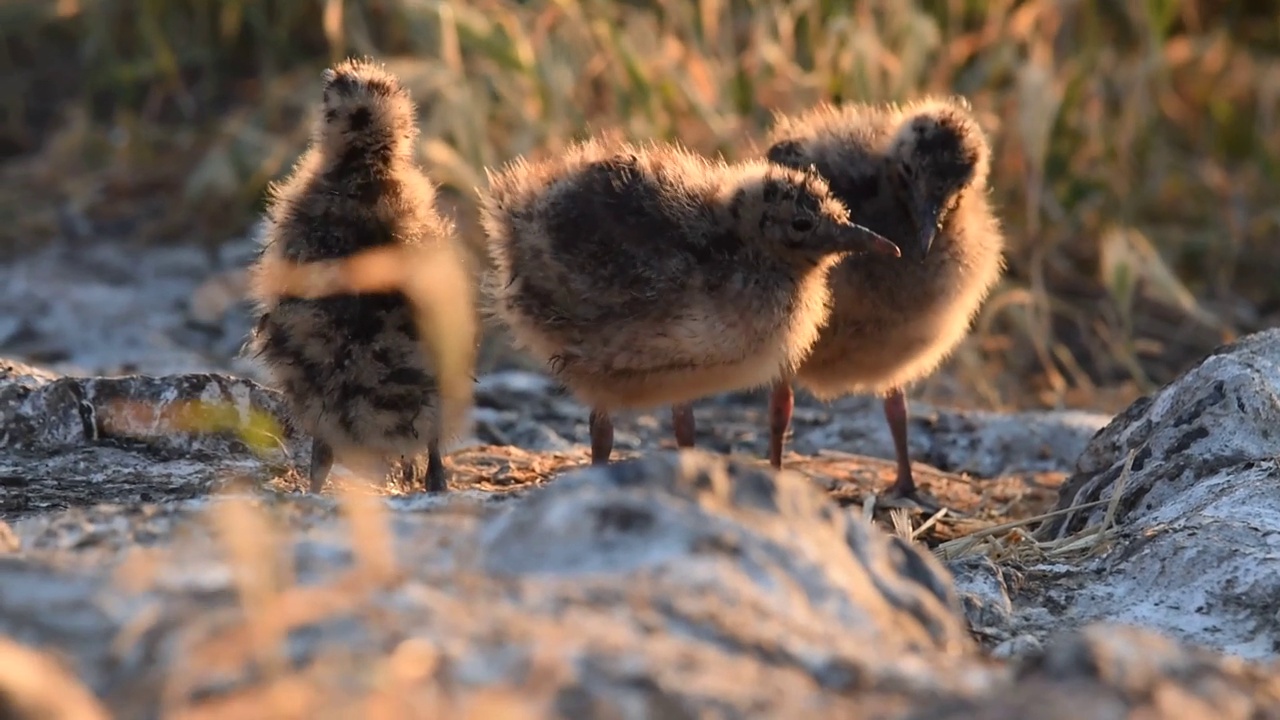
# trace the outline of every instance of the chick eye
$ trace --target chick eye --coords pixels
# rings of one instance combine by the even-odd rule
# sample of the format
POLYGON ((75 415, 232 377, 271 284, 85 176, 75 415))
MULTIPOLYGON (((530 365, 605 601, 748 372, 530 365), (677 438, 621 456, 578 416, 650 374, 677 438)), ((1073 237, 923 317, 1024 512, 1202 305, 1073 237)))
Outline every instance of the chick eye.
POLYGON ((792 229, 798 232, 810 232, 814 227, 814 222, 811 218, 805 217, 798 217, 793 219, 791 225, 792 229))

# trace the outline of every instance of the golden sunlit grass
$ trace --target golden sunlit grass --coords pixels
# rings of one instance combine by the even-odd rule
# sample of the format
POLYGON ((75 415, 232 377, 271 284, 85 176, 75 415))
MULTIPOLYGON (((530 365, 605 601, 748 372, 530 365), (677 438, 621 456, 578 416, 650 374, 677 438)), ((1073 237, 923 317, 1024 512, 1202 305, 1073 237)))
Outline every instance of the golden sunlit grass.
MULTIPOLYGON (((520 154, 550 154, 585 131, 616 127, 637 138, 678 139, 700 151, 738 157, 754 152, 772 110, 799 111, 822 99, 900 100, 925 92, 959 92, 969 97, 995 144, 994 193, 1010 235, 1009 275, 952 365, 969 403, 1113 406, 1167 378, 1191 358, 1233 333, 1263 325, 1280 306, 1280 62, 1280 28, 1267 5, 1254 17, 1245 2, 1181 3, 1170 0, 1065 3, 1052 0, 882 0, 848 3, 825 0, 547 0, 373 0, 356 4, 333 0, 11 0, 0 5, 0 153, 15 153, 0 166, 0 253, 36 245, 85 223, 144 241, 219 241, 249 228, 268 182, 282 175, 305 145, 321 67, 351 53, 383 57, 416 93, 423 130, 421 156, 431 175, 454 191, 461 226, 476 249, 475 188, 484 184, 484 171, 520 154)), ((166 690, 168 716, 196 718, 252 714, 303 718, 338 706, 290 668, 280 649, 289 628, 356 607, 374 590, 398 581, 385 505, 365 493, 342 488, 340 501, 358 562, 324 588, 295 585, 269 517, 248 499, 221 500, 210 516, 242 604, 243 620, 235 631, 191 642, 182 666, 210 668, 253 660, 267 678, 261 691, 189 708, 180 669, 166 690)), ((336 266, 265 268, 306 294, 398 287, 417 305, 424 346, 436 361, 448 427, 459 427, 471 402, 474 318, 462 263, 373 253, 336 266)), ((1107 546, 1125 472, 1102 525, 1065 540, 1034 539, 1028 528, 1047 515, 982 529, 934 549, 943 558, 979 553, 1001 560, 1077 558, 1107 546)), ((407 639, 376 664, 378 683, 352 712, 368 717, 399 717, 437 668, 435 649, 407 639)), ((120 407, 120 421, 199 431, 235 430, 261 452, 283 437, 271 418, 244 418, 230 408, 195 404, 162 419, 146 408, 120 407)), ((433 690, 410 708, 429 717, 534 717, 546 695, 523 686, 476 699, 465 709, 433 690)), ((899 514, 893 524, 905 537, 918 537, 942 517, 914 526, 899 514)))
POLYGON ((870 0, 844 4, 825 0, 637 0, 451 1, 229 0, 225 2, 114 0, 11 0, 0 8, 0 77, 8 91, 0 108, 0 141, 41 152, 0 167, 8 201, 0 201, 0 246, 37 243, 80 215, 149 240, 199 239, 213 243, 248 227, 268 181, 281 175, 304 146, 320 68, 339 57, 367 53, 387 60, 413 90, 421 108, 422 157, 433 176, 455 191, 462 226, 475 244, 474 188, 484 184, 483 170, 519 154, 550 154, 584 131, 616 127, 636 138, 677 138, 703 152, 740 156, 753 152, 773 110, 799 111, 822 99, 889 100, 932 91, 967 95, 994 139, 994 192, 1011 237, 1009 281, 990 300, 975 334, 951 364, 959 383, 928 382, 924 395, 984 405, 1068 405, 1116 408, 1233 334, 1273 323, 1280 305, 1280 247, 1272 241, 1280 227, 1280 29, 1264 4, 1123 0, 1112 3, 1065 3, 1054 0, 870 0))
MULTIPOLYGON (((946 542, 933 549, 934 554, 945 561, 971 555, 984 555, 995 561, 1024 563, 1073 561, 1099 555, 1109 548, 1117 533, 1116 516, 1126 487, 1137 450, 1129 452, 1121 474, 1111 489, 1110 499, 1091 502, 1076 502, 1064 509, 986 527, 946 542), (1077 532, 1063 538, 1050 538, 1038 530, 1049 520, 1106 505, 1107 509, 1100 524, 1086 527, 1077 532)), ((912 529, 910 523, 894 516, 896 534, 912 539, 924 530, 928 520, 919 528, 912 529)))
MULTIPOLYGON (((299 666, 284 655, 288 633, 336 617, 351 616, 377 628, 386 622, 375 596, 395 588, 405 579, 396 563, 385 506, 367 493, 342 492, 339 505, 349 533, 354 560, 350 568, 331 573, 320 582, 299 586, 289 568, 292 539, 258 500, 244 497, 223 497, 205 514, 218 540, 218 552, 233 571, 240 608, 235 613, 212 616, 195 631, 187 632, 162 689, 164 718, 223 718, 244 716, 279 718, 364 717, 370 718, 439 717, 521 720, 545 716, 563 670, 555 658, 534 657, 524 680, 460 693, 442 676, 445 649, 411 636, 399 640, 382 655, 374 658, 339 646, 327 646, 299 666), (212 698, 196 699, 198 683, 218 674, 232 678, 252 668, 256 678, 242 689, 212 698)), ((429 593, 441 606, 434 609, 467 624, 484 623, 463 600, 433 592, 429 593)), ((385 628, 394 635, 404 631, 403 625, 385 628)))
POLYGON ((5 669, 0 678, 0 694, 7 717, 42 718, 75 718, 79 720, 106 720, 111 716, 90 692, 75 679, 74 675, 54 659, 6 638, 0 638, 0 661, 5 669))

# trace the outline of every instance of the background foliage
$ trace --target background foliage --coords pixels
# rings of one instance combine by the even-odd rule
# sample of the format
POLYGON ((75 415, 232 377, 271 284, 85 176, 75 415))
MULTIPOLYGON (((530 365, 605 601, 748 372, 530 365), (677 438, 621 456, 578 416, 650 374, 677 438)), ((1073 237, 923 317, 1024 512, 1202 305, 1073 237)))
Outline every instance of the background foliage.
POLYGON ((477 243, 472 200, 484 170, 518 154, 551 152, 583 131, 618 126, 637 137, 677 138, 701 151, 734 157, 752 153, 774 110, 798 111, 821 99, 886 100, 953 91, 970 97, 995 145, 994 194, 1009 233, 1009 276, 983 312, 974 336, 924 393, 981 405, 1081 405, 1112 409, 1183 369, 1199 355, 1237 333, 1278 324, 1280 305, 1280 6, 1267 1, 1088 0, 629 0, 365 0, 0 0, 0 253, 13 253, 61 237, 132 243, 221 242, 243 234, 253 221, 267 182, 283 173, 304 145, 322 66, 352 53, 382 57, 415 91, 423 127, 422 160, 449 189, 464 231, 477 243))

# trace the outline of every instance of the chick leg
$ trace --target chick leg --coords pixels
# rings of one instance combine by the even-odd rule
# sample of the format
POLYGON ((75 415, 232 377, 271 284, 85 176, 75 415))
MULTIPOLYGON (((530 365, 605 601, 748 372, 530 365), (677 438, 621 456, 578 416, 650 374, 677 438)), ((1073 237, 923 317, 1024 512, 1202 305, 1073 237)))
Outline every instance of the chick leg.
POLYGON ((789 379, 784 378, 776 382, 770 397, 769 412, 770 431, 769 440, 769 461, 772 467, 776 469, 781 468, 785 437, 791 423, 794 407, 794 392, 789 379))
POLYGON ((897 463, 897 477, 890 490, 893 493, 907 498, 917 491, 910 463, 908 443, 908 412, 905 394, 900 388, 894 388, 887 393, 883 400, 883 409, 891 434, 895 448, 897 463))
POLYGON ((416 457, 401 456, 400 466, 402 473, 401 479, 404 487, 416 490, 420 489, 428 493, 446 492, 448 489, 447 478, 439 451, 437 442, 433 441, 428 445, 428 461, 425 468, 418 462, 416 457))
POLYGON ((334 456, 332 448, 329 444, 318 438, 313 438, 309 473, 310 491, 317 494, 321 491, 334 463, 334 456))
POLYGON ((608 411, 593 409, 590 414, 589 419, 591 442, 591 461, 593 465, 603 465, 608 463, 612 451, 614 430, 608 411))
POLYGON ((448 488, 446 473, 440 452, 438 440, 433 439, 429 444, 428 451, 428 461, 426 483, 426 491, 430 493, 447 492, 448 488))
POLYGON ((895 448, 897 460, 897 476, 887 493, 890 498, 901 498, 913 501, 926 511, 935 512, 942 508, 937 502, 923 495, 915 483, 910 462, 908 443, 908 417, 907 402, 904 391, 900 388, 894 388, 887 393, 883 401, 884 414, 888 423, 895 448))
POLYGON ((672 405, 672 422, 678 449, 693 448, 695 444, 695 434, 696 426, 691 403, 672 405))

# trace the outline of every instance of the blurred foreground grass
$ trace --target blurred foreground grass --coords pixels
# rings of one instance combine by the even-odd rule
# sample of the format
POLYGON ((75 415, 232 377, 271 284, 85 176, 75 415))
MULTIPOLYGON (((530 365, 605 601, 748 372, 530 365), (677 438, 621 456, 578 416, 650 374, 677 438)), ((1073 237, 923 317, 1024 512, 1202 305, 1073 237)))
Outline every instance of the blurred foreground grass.
POLYGON ((422 158, 433 175, 452 190, 463 231, 477 241, 471 189, 483 183, 483 170, 518 154, 551 152, 586 130, 618 126, 636 137, 678 138, 700 151, 738 156, 752 152, 773 110, 798 111, 821 99, 901 100, 925 92, 959 92, 970 98, 993 139, 995 196, 1008 227, 1010 271, 948 373, 926 384, 925 395, 984 405, 1076 405, 1113 408, 1186 367, 1196 357, 1236 333, 1276 324, 1280 314, 1280 11, 1274 2, 1135 0, 1100 3, 1060 0, 878 0, 865 2, 742 0, 553 0, 544 2, 427 0, 4 0, 0 10, 0 253, 62 237, 213 244, 245 232, 257 212, 266 183, 285 172, 305 143, 320 67, 352 53, 382 57, 415 90, 423 126, 422 158))

